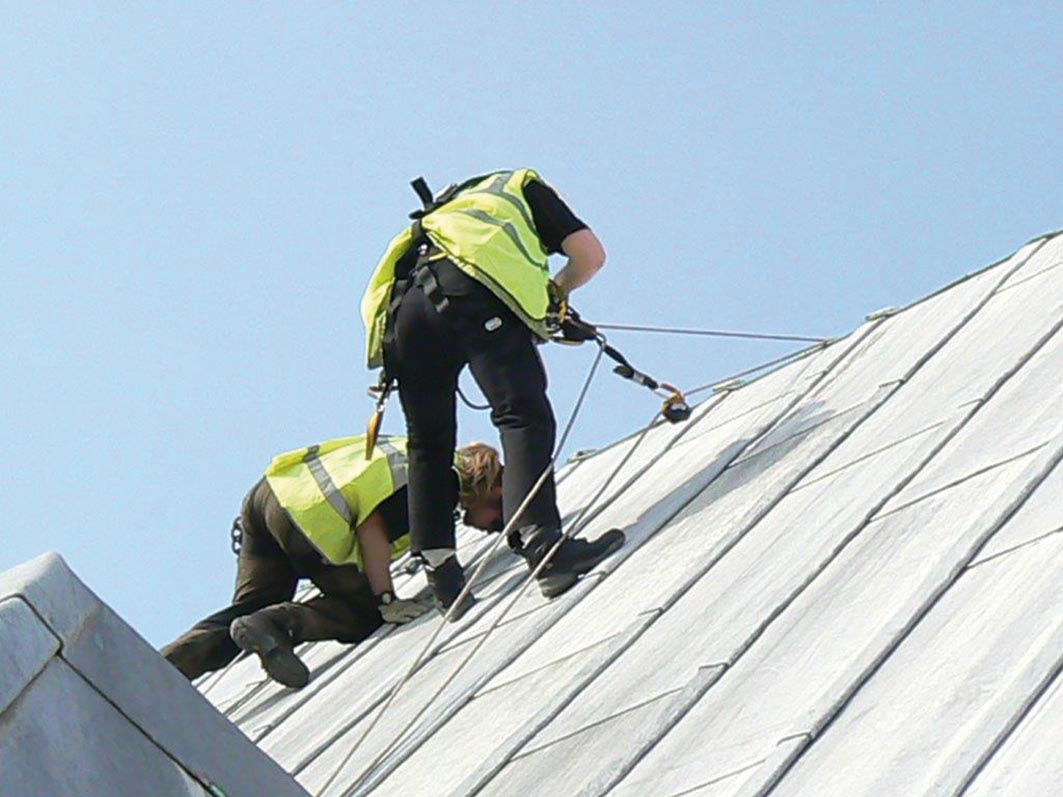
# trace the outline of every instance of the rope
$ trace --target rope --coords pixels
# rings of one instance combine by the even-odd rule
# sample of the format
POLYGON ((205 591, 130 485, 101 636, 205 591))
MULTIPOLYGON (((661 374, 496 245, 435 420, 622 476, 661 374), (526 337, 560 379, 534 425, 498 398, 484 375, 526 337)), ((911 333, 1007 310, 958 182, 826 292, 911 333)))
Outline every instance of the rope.
POLYGON ((814 337, 760 333, 754 333, 719 330, 676 328, 623 324, 594 323, 595 328, 603 329, 693 335, 764 340, 792 341, 818 343, 827 339, 820 337, 814 337))
POLYGON ((774 359, 724 378, 684 391, 682 395, 690 396, 727 383, 748 375, 764 370, 768 368, 795 360, 812 352, 820 350, 830 343, 831 339, 825 339, 812 346, 806 347, 778 358, 774 359))
POLYGON ((609 487, 653 427, 659 415, 659 410, 642 431, 635 443, 590 500, 579 513, 568 531, 559 538, 531 573, 525 578, 521 588, 494 620, 488 629, 476 642, 450 675, 424 703, 420 710, 381 753, 363 770, 361 775, 342 797, 349 797, 357 793, 358 788, 365 784, 374 767, 383 761, 424 714, 432 704, 461 673, 484 645, 495 629, 501 625, 512 608, 519 603, 524 594, 557 553, 561 546, 583 529, 580 525, 588 511, 609 487))
POLYGON ((470 408, 477 411, 485 411, 491 409, 491 404, 486 404, 482 405, 474 404, 464 393, 460 385, 458 385, 457 392, 463 403, 470 408))
POLYGON ((577 517, 570 526, 570 530, 561 536, 525 580, 517 593, 498 615, 487 630, 478 640, 444 682, 422 706, 420 710, 387 747, 366 767, 361 776, 345 794, 345 797, 356 793, 357 789, 363 785, 372 771, 399 743, 433 703, 459 675, 520 600, 544 568, 546 568, 562 545, 581 531, 583 518, 610 485, 616 476, 628 462, 652 428, 661 412, 657 411, 632 446, 589 501, 585 503, 577 517))
MULTIPOLYGON (((365 730, 316 794, 320 797, 329 788, 388 710, 400 691, 420 666, 426 655, 445 627, 454 609, 461 604, 503 540, 507 539, 512 526, 524 511, 553 471, 557 458, 565 443, 583 404, 591 383, 603 356, 603 351, 600 347, 578 397, 554 454, 535 484, 492 545, 447 612, 426 644, 403 676, 396 684, 386 701, 365 730)), ((402 739, 439 693, 437 692, 422 708, 418 713, 363 771, 363 775, 354 783, 347 793, 351 793, 361 785, 365 777, 402 739)), ((443 688, 453 679, 453 674, 443 688)), ((537 571, 531 577, 537 576, 537 571)))
MULTIPOLYGON (((317 793, 319 797, 329 788, 386 713, 401 690, 419 668, 446 625, 455 608, 462 603, 482 573, 503 540, 507 539, 514 521, 521 515, 552 472, 582 407, 591 383, 605 352, 606 342, 603 335, 595 339, 599 348, 553 456, 535 484, 487 552, 438 626, 407 671, 397 683, 380 709, 317 793)), ((520 589, 438 689, 428 699, 414 716, 362 771, 358 778, 344 793, 345 797, 356 793, 370 778, 374 769, 397 747, 429 708, 463 670, 555 556, 561 545, 581 531, 585 516, 637 450, 663 411, 658 410, 632 446, 589 501, 585 504, 567 531, 563 533, 524 581, 520 589)), ((596 328, 634 331, 769 340, 809 342, 813 345, 722 379, 685 391, 688 396, 733 380, 800 357, 830 343, 829 339, 798 336, 614 324, 596 324, 596 328)), ((471 403, 458 387, 458 392, 464 402, 473 409, 490 409, 471 403)))

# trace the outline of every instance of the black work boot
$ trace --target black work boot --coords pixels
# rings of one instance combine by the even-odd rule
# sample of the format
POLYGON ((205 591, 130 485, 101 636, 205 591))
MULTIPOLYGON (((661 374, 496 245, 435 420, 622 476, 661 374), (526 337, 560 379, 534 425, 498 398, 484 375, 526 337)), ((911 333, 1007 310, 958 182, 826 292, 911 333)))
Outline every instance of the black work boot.
MULTIPOLYGON (((445 616, 454 604, 466 583, 464 572, 455 555, 446 558, 441 564, 434 568, 426 564, 425 568, 428 582, 433 591, 436 609, 445 616)), ((454 622, 461 618, 477 601, 470 591, 465 596, 458 605, 454 607, 449 616, 449 621, 454 622)))
POLYGON ((230 635, 236 645, 246 652, 258 655, 263 668, 272 679, 286 686, 297 689, 305 686, 309 680, 309 670, 293 651, 293 645, 288 630, 270 616, 260 611, 248 616, 237 618, 230 624, 230 635))
MULTIPOLYGON (((553 598, 565 592, 575 584, 579 576, 592 570, 606 557, 620 548, 625 542, 624 532, 614 528, 592 542, 579 538, 571 538, 564 541, 545 567, 540 572, 536 579, 542 593, 546 598, 553 598)), ((518 553, 525 558, 530 569, 534 570, 562 536, 558 528, 533 525, 522 527, 519 532, 521 547, 518 553)))

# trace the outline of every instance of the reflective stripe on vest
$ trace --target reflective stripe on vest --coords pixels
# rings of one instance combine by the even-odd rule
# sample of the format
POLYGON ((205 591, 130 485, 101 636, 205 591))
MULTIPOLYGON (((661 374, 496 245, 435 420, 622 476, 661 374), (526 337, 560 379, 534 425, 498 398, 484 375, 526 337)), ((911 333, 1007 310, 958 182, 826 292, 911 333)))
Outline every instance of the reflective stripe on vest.
POLYGON ((309 447, 303 461, 308 467, 318 487, 331 507, 344 521, 349 529, 354 526, 352 509, 343 495, 327 471, 318 455, 321 446, 314 445, 309 447))
MULTIPOLYGON (((521 189, 530 180, 542 181, 535 171, 523 169, 492 174, 458 192, 453 198, 423 217, 421 227, 430 240, 461 270, 487 287, 537 335, 548 338, 544 320, 549 306, 547 283, 549 278, 548 255, 535 229, 530 208, 521 189)), ((363 296, 361 308, 367 331, 367 360, 370 367, 378 367, 383 361, 383 338, 387 307, 395 274, 395 264, 411 244, 411 234, 408 228, 393 239, 377 267, 363 296)))
MULTIPOLYGON (((355 530, 378 505, 407 484, 406 440, 400 437, 381 437, 370 458, 366 460, 364 454, 365 436, 357 436, 333 440, 276 456, 264 473, 277 499, 299 529, 329 561, 335 564, 362 563, 355 530)), ((408 536, 404 535, 392 548, 393 559, 408 549, 408 536)))

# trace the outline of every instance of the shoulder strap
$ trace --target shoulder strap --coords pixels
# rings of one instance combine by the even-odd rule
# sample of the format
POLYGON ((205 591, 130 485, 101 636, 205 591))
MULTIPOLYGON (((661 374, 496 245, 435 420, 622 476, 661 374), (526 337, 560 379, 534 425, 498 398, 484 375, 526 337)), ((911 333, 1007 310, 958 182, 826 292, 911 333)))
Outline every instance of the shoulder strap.
POLYGON ((419 220, 425 216, 448 202, 465 189, 489 177, 490 173, 470 178, 460 183, 454 183, 450 184, 436 194, 432 193, 425 179, 421 176, 411 181, 410 185, 418 196, 422 203, 422 208, 409 212, 409 217, 414 220, 419 220))

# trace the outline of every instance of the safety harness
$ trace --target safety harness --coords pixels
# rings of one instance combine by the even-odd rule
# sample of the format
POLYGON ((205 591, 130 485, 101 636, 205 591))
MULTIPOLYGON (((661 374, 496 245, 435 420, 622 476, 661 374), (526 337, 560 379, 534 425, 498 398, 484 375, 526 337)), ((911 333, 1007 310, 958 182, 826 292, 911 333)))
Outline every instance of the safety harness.
POLYGON ((452 184, 434 197, 423 177, 419 177, 410 183, 424 207, 413 211, 408 215, 413 221, 410 228, 412 250, 417 253, 411 264, 411 251, 404 255, 397 265, 404 273, 397 273, 388 307, 384 338, 385 349, 394 344, 396 335, 395 320, 399 308, 407 292, 414 287, 420 288, 438 312, 443 313, 449 309, 449 301, 443 292, 434 273, 428 266, 430 262, 443 256, 442 251, 432 244, 423 231, 422 218, 452 199, 464 185, 452 184))
POLYGON ((388 399, 395 385, 395 378, 389 372, 387 362, 389 353, 396 341, 396 317, 405 295, 414 287, 421 290, 439 314, 447 313, 450 304, 429 264, 443 257, 443 252, 430 241, 423 230, 422 221, 425 216, 450 201, 465 187, 482 179, 482 175, 458 184, 451 184, 434 196, 423 176, 419 177, 409 183, 422 202, 422 207, 409 213, 412 252, 417 252, 411 259, 411 252, 404 254, 397 265, 404 272, 396 275, 386 313, 385 329, 383 338, 384 360, 377 385, 370 388, 370 394, 376 396, 376 407, 367 427, 365 457, 369 458, 378 437, 388 399))
MULTIPOLYGON (((383 338, 384 362, 377 385, 370 388, 370 394, 376 397, 376 407, 367 427, 365 457, 370 458, 379 433, 388 399, 396 383, 388 368, 388 353, 396 341, 396 317, 405 295, 414 287, 421 289, 438 313, 447 314, 450 304, 430 264, 445 257, 445 253, 432 243, 423 230, 422 219, 451 200, 466 188, 483 180, 490 175, 481 175, 457 184, 451 184, 434 196, 423 176, 410 182, 423 207, 410 212, 411 251, 400 257, 387 311, 383 338)), ((682 393, 672 385, 657 380, 634 368, 622 353, 609 344, 603 334, 591 324, 582 320, 577 312, 568 305, 567 298, 552 296, 552 307, 548 323, 553 333, 551 340, 572 345, 594 340, 601 348, 603 353, 618 363, 613 370, 620 376, 648 388, 664 399, 661 415, 674 424, 690 417, 691 410, 682 393)))

